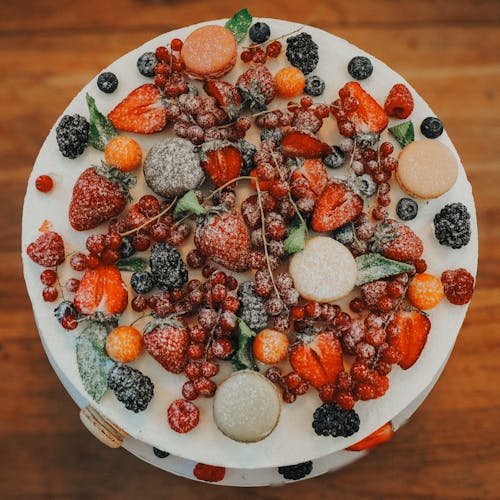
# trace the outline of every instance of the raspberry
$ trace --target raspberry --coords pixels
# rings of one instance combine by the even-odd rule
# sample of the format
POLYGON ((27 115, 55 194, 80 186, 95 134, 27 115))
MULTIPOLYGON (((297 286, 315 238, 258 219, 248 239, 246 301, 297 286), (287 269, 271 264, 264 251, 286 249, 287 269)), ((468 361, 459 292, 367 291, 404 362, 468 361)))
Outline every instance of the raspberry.
POLYGON ((405 119, 412 113, 414 106, 413 98, 407 87, 403 84, 395 84, 391 89, 384 103, 384 110, 388 116, 400 119, 405 119))
POLYGON ((443 272, 441 276, 441 281, 443 285, 445 294, 450 303, 457 305, 463 305, 470 301, 473 293, 474 285, 474 277, 469 272, 462 268, 454 270, 448 270, 443 272))
POLYGON ((192 402, 181 399, 177 399, 171 403, 167 411, 168 422, 170 426, 175 432, 182 433, 186 433, 191 431, 198 425, 199 419, 199 409, 192 402))

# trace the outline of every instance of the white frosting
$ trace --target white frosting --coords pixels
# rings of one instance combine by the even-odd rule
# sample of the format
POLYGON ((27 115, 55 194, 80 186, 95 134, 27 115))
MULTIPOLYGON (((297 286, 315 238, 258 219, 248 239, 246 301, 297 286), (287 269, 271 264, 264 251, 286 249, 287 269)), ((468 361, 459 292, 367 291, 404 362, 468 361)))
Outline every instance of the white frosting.
MULTIPOLYGON (((378 400, 357 403, 356 407, 361 419, 361 430, 349 438, 332 439, 316 436, 311 428, 312 412, 321 403, 314 390, 291 405, 284 405, 279 424, 269 437, 257 443, 249 444, 238 443, 222 435, 212 419, 213 399, 196 400, 201 412, 200 425, 189 434, 181 435, 171 430, 166 420, 166 410, 171 401, 179 397, 184 377, 168 373, 146 354, 131 364, 151 377, 155 385, 155 397, 146 411, 138 414, 127 411, 110 390, 99 404, 91 402, 81 383, 75 360, 74 340, 77 332, 65 332, 53 316, 53 307, 43 301, 41 294, 43 286, 39 281, 40 268, 25 255, 27 245, 37 237, 40 225, 46 218, 64 238, 67 252, 83 248, 87 233, 78 233, 71 229, 66 215, 74 182, 85 168, 100 161, 103 154, 89 147, 76 161, 62 158, 55 139, 55 129, 58 119, 41 149, 28 184, 23 214, 22 247, 25 279, 43 344, 59 370, 75 389, 79 400, 91 403, 104 415, 137 439, 178 456, 210 464, 243 469, 252 469, 287 465, 326 456, 355 443, 407 408, 429 385, 444 363, 453 345, 467 310, 467 306, 453 306, 444 300, 429 313, 432 323, 432 328, 421 357, 411 369, 403 371, 396 366, 390 374, 391 385, 387 394, 378 400), (41 173, 50 174, 55 182, 55 189, 49 194, 38 193, 33 182, 41 173)), ((458 179, 451 190, 437 199, 419 202, 419 216, 409 224, 423 240, 428 271, 439 276, 443 270, 464 267, 475 276, 477 265, 477 224, 472 191, 456 151, 445 132, 438 140, 449 146, 460 165, 458 179), (469 244, 458 251, 439 245, 433 234, 432 218, 445 204, 457 201, 464 203, 471 214, 472 236, 469 244)), ((151 80, 140 75, 135 68, 137 58, 145 51, 150 51, 176 37, 183 39, 197 27, 213 23, 224 24, 224 19, 180 29, 158 37, 114 62, 106 70, 113 71, 121 82, 115 93, 106 95, 97 90, 96 77, 75 97, 63 114, 77 113, 88 116, 85 100, 85 91, 93 95, 100 110, 106 114, 133 89, 151 80)), ((335 99, 337 91, 350 77, 347 71, 347 63, 354 55, 369 55, 349 43, 321 30, 305 27, 320 47, 320 63, 314 72, 327 82, 325 93, 314 100, 329 103, 335 99)), ((404 82, 413 94, 415 105, 411 118, 416 126, 416 139, 422 138, 417 127, 423 119, 434 114, 422 99, 404 79, 375 58, 370 56, 374 66, 373 75, 360 84, 381 103, 394 83, 404 82)), ((155 143, 172 134, 170 130, 151 136, 128 134, 138 141, 145 152, 155 143)), ((298 28, 298 24, 275 20, 264 20, 271 25, 272 36, 288 33, 298 28)), ((329 119, 320 131, 320 137, 330 143, 338 143, 339 137, 334 120, 329 119)), ((270 60, 269 66, 273 74, 287 62, 283 52, 277 60, 270 60)), ((405 195, 393 180, 391 214, 399 197, 405 195)), ((239 60, 236 67, 224 78, 233 82, 245 67, 239 60)), ((141 177, 132 193, 135 199, 141 192, 150 192, 141 177)), ((230 366, 224 365, 215 379, 220 383, 231 373, 230 366)), ((60 274, 63 283, 73 273, 64 265, 60 274)), ((133 316, 127 313, 120 323, 127 324, 133 316)), ((394 142, 397 152, 398 146, 385 131, 382 139, 394 142)), ((277 99, 271 105, 278 107, 284 102, 277 99)), ((345 171, 335 171, 335 175, 344 175, 345 171)), ((249 140, 256 140, 255 131, 249 140)), ((390 120, 390 127, 398 121, 390 120)))

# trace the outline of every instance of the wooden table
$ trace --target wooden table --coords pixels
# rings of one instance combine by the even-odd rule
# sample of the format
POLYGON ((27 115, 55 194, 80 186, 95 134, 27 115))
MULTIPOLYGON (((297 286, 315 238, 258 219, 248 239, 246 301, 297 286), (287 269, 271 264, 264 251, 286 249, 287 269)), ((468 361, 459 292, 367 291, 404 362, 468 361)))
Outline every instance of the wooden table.
POLYGON ((219 498, 287 498, 292 494, 307 499, 327 494, 341 498, 500 498, 499 391, 500 265, 500 93, 500 2, 496 0, 415 1, 371 0, 320 2, 260 1, 247 5, 256 16, 281 17, 323 28, 370 51, 407 78, 441 117, 462 158, 474 189, 479 219, 480 249, 478 287, 452 357, 435 389, 408 425, 398 432, 393 441, 351 467, 337 473, 277 489, 223 489, 178 478, 144 464, 126 452, 106 450, 80 424, 76 408, 51 369, 40 343, 23 281, 19 250, 22 200, 32 164, 49 128, 77 91, 104 66, 142 42, 170 29, 212 18, 226 17, 245 4, 229 2, 126 0, 48 1, 2 1, 0 8, 0 141, 2 208, 0 215, 2 263, 0 273, 2 315, 0 325, 0 497, 5 498, 63 498, 84 497, 107 498, 219 498))

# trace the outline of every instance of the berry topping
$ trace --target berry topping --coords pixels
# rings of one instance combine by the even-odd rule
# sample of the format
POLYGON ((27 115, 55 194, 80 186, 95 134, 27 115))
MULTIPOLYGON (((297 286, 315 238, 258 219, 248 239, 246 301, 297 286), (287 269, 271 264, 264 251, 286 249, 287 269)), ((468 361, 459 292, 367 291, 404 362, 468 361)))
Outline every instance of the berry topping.
POLYGON ((250 38, 254 43, 259 44, 266 42, 270 36, 270 29, 269 25, 263 22, 255 22, 250 28, 248 34, 250 38))
POLYGON ((194 403, 179 398, 171 403, 167 411, 168 422, 173 431, 180 433, 187 433, 194 429, 198 424, 200 415, 197 407, 194 403))
POLYGON ((320 158, 331 153, 331 147, 327 144, 321 141, 312 135, 301 131, 289 130, 284 136, 281 142, 281 148, 285 156, 293 158, 299 157, 306 158, 320 158))
POLYGON ((227 114, 230 120, 235 120, 239 115, 242 107, 241 98, 237 88, 230 83, 218 80, 207 80, 203 87, 206 93, 216 99, 217 103, 227 114))
POLYGON ((313 40, 310 34, 303 32, 286 39, 287 43, 286 56, 291 65, 300 69, 304 75, 311 73, 317 66, 319 59, 318 45, 313 40))
POLYGON ((449 246, 454 249, 458 249, 468 244, 471 236, 471 232, 470 215, 465 205, 459 202, 446 205, 434 218, 434 232, 436 237, 441 245, 449 246))
POLYGON ((158 60, 154 52, 146 52, 139 57, 137 61, 137 68, 140 74, 147 77, 155 77, 155 68, 158 62, 158 60))
POLYGON ((54 183, 52 178, 48 175, 41 175, 36 178, 35 182, 35 186, 38 191, 45 193, 49 192, 52 190, 54 183))
POLYGON ((442 135, 444 129, 443 124, 439 118, 435 117, 426 117, 422 122, 420 126, 421 133, 428 139, 434 139, 442 135))
POLYGON ((118 79, 114 73, 110 72, 103 72, 98 76, 97 81, 97 85, 100 90, 105 93, 113 93, 118 86, 118 79))
POLYGON ((258 110, 264 110, 269 103, 273 100, 276 94, 276 84, 270 72, 266 66, 262 64, 255 64, 238 77, 236 84, 245 102, 252 108, 258 110))
POLYGON ((349 61, 347 69, 350 75, 357 80, 364 80, 372 74, 373 70, 373 66, 369 58, 362 56, 356 56, 349 61))
POLYGON ((61 323, 64 318, 71 316, 75 318, 77 317, 77 312, 72 302, 66 301, 61 301, 58 305, 54 310, 54 315, 59 322, 61 323))
POLYGON ((313 468, 313 464, 311 460, 306 462, 297 464, 296 465, 284 466, 278 468, 278 473, 282 475, 284 479, 291 480, 298 480, 302 479, 310 474, 313 468))
POLYGON ((57 233, 53 231, 49 231, 42 234, 33 242, 29 244, 26 251, 28 256, 37 264, 44 267, 51 267, 59 265, 63 263, 65 259, 64 243, 62 237, 57 233))
POLYGON ((178 250, 167 243, 163 242, 157 242, 151 247, 150 263, 151 273, 155 282, 159 289, 164 290, 172 290, 180 288, 188 281, 188 271, 184 263, 178 250))
POLYGON ((146 409, 153 396, 154 390, 154 386, 150 378, 144 375, 138 370, 126 365, 117 364, 111 370, 108 375, 108 385, 110 389, 114 391, 115 395, 120 402, 124 404, 127 409, 137 413, 146 409))
POLYGON ((423 252, 423 244, 420 238, 407 226, 391 219, 386 221, 377 227, 378 233, 376 234, 377 242, 374 249, 376 252, 378 245, 383 256, 398 261, 414 261, 420 258, 423 252))
POLYGON ((243 161, 241 152, 234 146, 227 142, 220 143, 217 141, 213 143, 205 143, 201 150, 201 165, 213 183, 217 186, 221 186, 234 179, 240 175, 243 161))
POLYGON ((396 208, 396 212, 398 216, 401 220, 406 221, 413 220, 417 216, 418 212, 418 204, 413 199, 409 198, 401 198, 398 202, 396 208))
POLYGON ((141 294, 145 294, 152 290, 155 284, 153 276, 150 271, 137 271, 132 274, 130 282, 133 289, 136 293, 141 294))
POLYGON ((137 358, 143 349, 143 338, 141 333, 137 329, 130 326, 119 326, 110 332, 106 339, 106 351, 109 357, 115 361, 122 363, 128 363, 137 358))
POLYGON ((391 89, 384 103, 384 109, 388 116, 400 119, 404 119, 410 116, 414 107, 413 97, 407 87, 403 84, 395 84, 391 89))
POLYGON ((85 118, 77 114, 72 116, 68 115, 64 115, 57 126, 56 131, 56 137, 59 149, 63 156, 72 159, 76 158, 83 153, 88 143, 89 129, 89 123, 85 118))
POLYGON ((318 96, 322 95, 325 89, 325 83, 323 79, 316 75, 306 77, 305 85, 304 89, 305 93, 311 96, 318 96))
POLYGON ((224 467, 210 465, 201 463, 197 463, 193 470, 193 474, 197 479, 208 482, 219 482, 223 480, 225 476, 226 470, 224 467))
POLYGON ((448 270, 443 272, 441 276, 441 281, 443 285, 445 294, 450 303, 457 305, 462 305, 468 303, 472 297, 474 286, 474 277, 469 272, 462 268, 454 270, 448 270))
POLYGON ((153 452, 155 456, 161 459, 168 457, 170 454, 167 452, 162 450, 155 447, 153 447, 153 452))
POLYGON ((335 403, 325 403, 314 411, 312 427, 317 434, 323 436, 344 437, 348 437, 359 431, 360 420, 358 414, 353 410, 345 410, 335 403))

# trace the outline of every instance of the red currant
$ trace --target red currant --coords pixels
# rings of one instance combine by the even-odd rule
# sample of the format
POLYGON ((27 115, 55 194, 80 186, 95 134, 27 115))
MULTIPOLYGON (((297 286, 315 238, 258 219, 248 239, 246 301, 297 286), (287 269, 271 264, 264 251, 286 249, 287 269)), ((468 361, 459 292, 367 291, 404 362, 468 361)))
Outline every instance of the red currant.
POLYGON ((77 290, 80 284, 80 280, 79 280, 75 278, 69 278, 65 285, 66 290, 70 293, 75 293, 77 290))
POLYGON ((183 42, 178 38, 174 38, 170 43, 171 49, 174 51, 178 52, 182 49, 183 45, 183 42))
POLYGON ((91 254, 98 255, 106 248, 106 235, 102 234, 93 234, 88 237, 86 241, 86 248, 91 254))
POLYGON ((78 322, 76 317, 75 316, 70 314, 62 318, 61 323, 64 329, 69 330, 73 330, 78 326, 78 322))
POLYGON ((49 175, 41 175, 35 179, 35 186, 37 190, 41 192, 46 193, 51 191, 54 185, 53 180, 49 175))
POLYGON ((145 310, 146 309, 148 305, 148 301, 146 297, 142 295, 138 295, 132 299, 131 304, 132 309, 137 312, 141 312, 145 310))
POLYGON ((47 286, 51 286, 57 282, 57 273, 53 270, 49 269, 45 269, 40 275, 40 279, 41 283, 47 286))
POLYGON ((187 400, 190 401, 195 400, 199 395, 195 388, 194 384, 190 379, 183 384, 181 392, 183 397, 187 400))
POLYGON ((52 286, 48 286, 43 289, 42 294, 44 301, 49 302, 53 302, 57 299, 58 295, 58 293, 57 288, 56 288, 52 286))
POLYGON ((87 265, 87 259, 86 255, 80 252, 71 256, 70 261, 70 265, 73 270, 78 271, 83 271, 86 269, 87 265))

